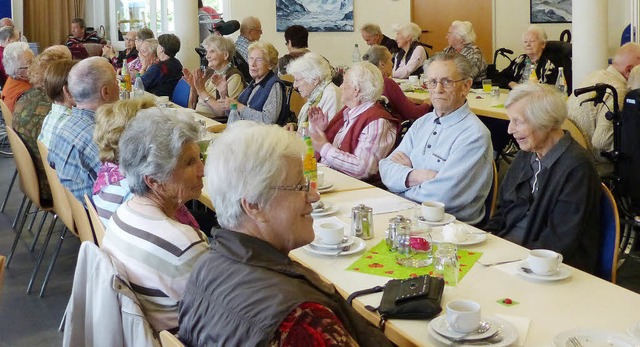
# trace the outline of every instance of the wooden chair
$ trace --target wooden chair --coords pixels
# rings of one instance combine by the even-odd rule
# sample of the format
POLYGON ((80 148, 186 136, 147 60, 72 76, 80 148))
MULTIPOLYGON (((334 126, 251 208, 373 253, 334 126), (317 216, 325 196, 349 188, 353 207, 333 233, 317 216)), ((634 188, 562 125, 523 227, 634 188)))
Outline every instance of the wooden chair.
POLYGON ((485 225, 492 216, 494 215, 496 207, 498 192, 498 175, 497 166, 495 160, 492 160, 492 165, 493 177, 491 186, 489 194, 485 200, 485 215, 482 220, 481 224, 485 225))
POLYGON ((588 150, 592 149, 591 148, 591 143, 587 140, 582 132, 571 119, 566 119, 562 125, 562 129, 567 130, 571 135, 575 141, 588 150))
MULTIPOLYGON (((4 102, 0 99, 0 109, 1 109, 5 124, 5 127, 10 126, 9 124, 12 124, 13 115, 4 102)), ((17 168, 14 173, 6 194, 5 198, 0 208, 0 212, 4 212, 5 207, 14 184, 18 173, 17 168)), ((16 222, 14 221, 12 227, 15 227, 16 222)), ((17 215, 16 218, 17 221, 17 215)), ((7 140, 2 140, 5 141, 7 140)))
POLYGON ((164 330, 159 333, 161 343, 163 347, 183 347, 185 346, 177 337, 166 330, 164 330))
POLYGON ((2 292, 4 280, 4 273, 6 257, 1 255, 0 256, 0 295, 2 292))
POLYGON ((600 218, 602 245, 597 272, 598 277, 605 279, 615 284, 616 282, 618 260, 620 249, 619 250, 620 234, 620 226, 619 215, 616 202, 611 192, 605 184, 601 183, 602 190, 601 201, 601 211, 600 218))
POLYGON ((89 216, 90 221, 93 227, 93 231, 94 231, 97 243, 100 248, 105 234, 105 228, 91 199, 85 194, 84 199, 85 197, 85 205, 87 209, 89 216))
POLYGON ((301 108, 305 103, 306 101, 300 94, 293 86, 294 81, 294 77, 289 74, 285 74, 280 77, 287 87, 287 96, 289 101, 290 109, 295 115, 299 118, 301 108))

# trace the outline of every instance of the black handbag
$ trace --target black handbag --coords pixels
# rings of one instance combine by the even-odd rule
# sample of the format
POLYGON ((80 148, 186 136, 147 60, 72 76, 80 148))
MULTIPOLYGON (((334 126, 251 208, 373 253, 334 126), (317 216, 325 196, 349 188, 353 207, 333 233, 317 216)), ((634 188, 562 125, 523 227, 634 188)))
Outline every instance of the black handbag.
POLYGON ((425 275, 403 280, 396 279, 388 281, 385 285, 354 292, 346 299, 350 305, 355 297, 367 294, 376 293, 382 291, 383 295, 379 307, 374 307, 367 305, 364 307, 371 312, 378 312, 381 316, 379 324, 380 328, 383 329, 387 319, 429 319, 434 317, 442 311, 441 304, 441 300, 444 288, 444 280, 441 278, 432 277, 428 275, 425 275))

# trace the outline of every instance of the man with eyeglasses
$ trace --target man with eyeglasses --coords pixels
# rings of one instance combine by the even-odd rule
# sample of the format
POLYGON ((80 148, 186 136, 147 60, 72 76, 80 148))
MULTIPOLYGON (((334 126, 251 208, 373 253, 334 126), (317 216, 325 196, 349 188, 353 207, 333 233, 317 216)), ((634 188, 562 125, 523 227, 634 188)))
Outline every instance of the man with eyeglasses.
POLYGON ((240 35, 236 41, 236 48, 238 52, 243 57, 245 61, 248 61, 248 46, 252 43, 259 40, 262 34, 261 23, 257 17, 250 16, 244 18, 241 23, 240 30, 240 35))
POLYGON ((417 120, 409 130, 396 150, 380 162, 380 172, 383 183, 393 192, 419 203, 431 200, 443 202, 447 213, 454 215, 457 219, 473 225, 481 223, 485 215, 484 202, 489 193, 493 176, 492 169, 493 151, 489 131, 470 109, 466 101, 466 97, 472 85, 471 68, 470 62, 461 54, 441 53, 433 57, 427 72, 427 84, 434 110, 417 120))

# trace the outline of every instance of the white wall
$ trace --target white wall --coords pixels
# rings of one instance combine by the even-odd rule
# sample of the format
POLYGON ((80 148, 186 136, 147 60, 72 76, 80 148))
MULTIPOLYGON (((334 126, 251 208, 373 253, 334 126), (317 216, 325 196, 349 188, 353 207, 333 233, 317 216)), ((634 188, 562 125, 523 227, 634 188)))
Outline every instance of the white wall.
MULTIPOLYGON (((367 22, 379 23, 384 34, 395 39, 395 33, 392 29, 393 24, 406 24, 411 18, 410 13, 411 7, 410 0, 354 0, 354 32, 336 32, 322 33, 312 32, 309 36, 309 48, 313 51, 323 55, 334 65, 351 65, 351 56, 354 43, 358 43, 362 55, 366 50, 366 44, 363 40, 359 31, 359 27, 367 22)), ((236 19, 240 21, 245 17, 251 15, 261 18, 263 33, 261 40, 267 41, 273 44, 282 56, 287 53, 283 32, 276 32, 275 11, 275 0, 225 0, 223 4, 224 8, 224 16, 225 20, 236 19)), ((235 40, 237 34, 232 37, 235 40)))

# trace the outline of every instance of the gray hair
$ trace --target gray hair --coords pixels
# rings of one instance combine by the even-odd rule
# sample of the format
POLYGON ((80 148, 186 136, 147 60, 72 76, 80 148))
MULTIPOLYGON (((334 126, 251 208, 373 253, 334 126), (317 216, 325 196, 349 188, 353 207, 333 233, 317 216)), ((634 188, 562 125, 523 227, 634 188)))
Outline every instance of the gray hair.
POLYGON ((432 63, 436 61, 444 62, 449 61, 453 61, 456 67, 456 68, 462 79, 473 79, 472 71, 472 67, 471 63, 464 55, 457 53, 446 53, 442 52, 437 54, 430 58, 426 64, 425 72, 428 72, 428 67, 432 63))
POLYGON ((401 27, 397 30, 397 32, 404 36, 410 37, 414 42, 417 41, 422 33, 422 29, 416 24, 412 22, 409 23, 401 27))
POLYGON ((451 25, 453 30, 453 33, 457 35, 462 39, 464 44, 470 44, 474 43, 476 39, 476 35, 471 22, 467 21, 453 21, 451 25))
POLYGON ((278 64, 278 52, 276 48, 270 43, 265 41, 258 41, 251 43, 248 47, 248 53, 250 54, 252 51, 257 49, 263 52, 264 56, 268 59, 269 67, 272 68, 278 64))
POLYGON ((91 57, 82 60, 71 69, 68 79, 68 89, 74 99, 77 103, 91 102, 95 102, 101 99, 101 89, 106 85, 115 83, 115 72, 112 65, 105 59, 101 57, 91 57))
POLYGON ((378 45, 372 45, 364 55, 363 59, 371 63, 376 66, 379 66, 380 62, 385 61, 387 57, 391 55, 390 51, 384 46, 378 45))
POLYGON ((343 79, 349 80, 351 84, 360 87, 359 99, 360 103, 369 101, 374 102, 378 100, 382 94, 384 82, 380 69, 369 62, 362 62, 354 64, 345 74, 343 79))
POLYGON ((0 29, 0 42, 5 42, 12 38, 17 38, 18 36, 18 31, 11 26, 6 26, 1 28, 0 29))
POLYGON ((227 54, 228 56, 226 60, 231 61, 236 51, 235 43, 231 40, 221 36, 211 34, 203 41, 202 45, 205 49, 227 54))
POLYGON ((360 29, 361 32, 364 32, 370 35, 378 35, 382 37, 382 33, 381 29, 377 24, 371 23, 365 23, 360 29))
POLYGON ((13 42, 8 45, 5 48, 2 61, 7 75, 13 77, 11 78, 16 78, 22 63, 26 60, 32 59, 34 57, 34 53, 31 50, 28 44, 24 42, 13 42))
POLYGON ((564 95, 552 86, 539 83, 525 83, 518 85, 511 90, 505 102, 505 107, 507 109, 516 103, 522 100, 526 101, 524 108, 524 116, 527 121, 536 128, 543 131, 548 131, 552 129, 559 129, 567 117, 567 108, 564 95))
POLYGON ((185 143, 197 141, 199 134, 199 127, 191 114, 173 109, 159 108, 156 107, 140 111, 125 129, 119 141, 119 163, 128 180, 132 193, 141 196, 146 195, 150 190, 145 181, 145 177, 151 177, 160 182, 167 182, 174 171, 185 143))
POLYGON ((261 207, 268 205, 277 192, 272 187, 281 184, 283 179, 282 171, 286 160, 291 158, 300 159, 306 150, 304 143, 294 132, 288 131, 276 125, 267 125, 250 121, 241 120, 229 125, 223 134, 210 144, 208 151, 205 173, 209 194, 215 207, 218 221, 222 227, 233 230, 240 226, 247 217, 241 206, 242 198, 261 207))
POLYGON ((139 29, 137 33, 137 39, 144 40, 154 38, 154 34, 152 30, 146 27, 139 29))
POLYGON ((154 38, 149 38, 151 39, 146 39, 143 43, 143 44, 147 44, 149 46, 149 50, 151 54, 157 58, 157 54, 158 40, 154 38))
POLYGON ((535 25, 530 25, 527 30, 523 35, 523 37, 528 33, 532 33, 536 35, 543 43, 546 43, 548 39, 547 36, 546 32, 541 26, 537 25, 533 24, 535 25))
POLYGON ((310 83, 319 83, 327 80, 331 80, 331 68, 325 58, 318 54, 310 52, 290 62, 287 68, 287 72, 297 78, 301 78, 310 83))

